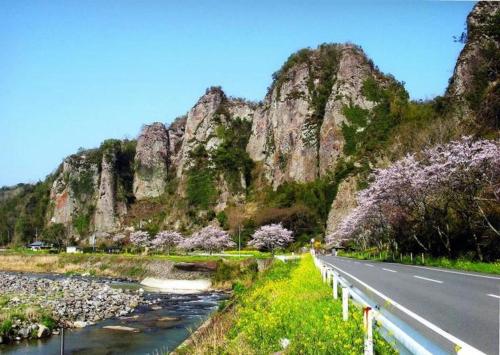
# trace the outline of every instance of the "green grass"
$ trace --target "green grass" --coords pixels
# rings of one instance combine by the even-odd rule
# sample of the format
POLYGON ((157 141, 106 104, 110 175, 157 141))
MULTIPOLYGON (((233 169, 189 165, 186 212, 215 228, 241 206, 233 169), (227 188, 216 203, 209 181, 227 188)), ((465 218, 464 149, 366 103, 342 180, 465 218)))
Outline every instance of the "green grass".
POLYGON ((263 252, 256 250, 250 250, 242 249, 240 253, 238 250, 232 250, 224 251, 224 254, 237 255, 241 253, 243 255, 250 255, 255 258, 268 258, 272 257, 271 253, 267 252, 263 252))
POLYGON ((467 271, 495 274, 500 274, 500 262, 496 262, 488 263, 470 260, 465 258, 455 259, 450 259, 443 257, 436 258, 425 255, 422 261, 422 254, 414 254, 412 259, 410 255, 398 256, 392 257, 392 255, 386 252, 380 253, 372 251, 362 252, 344 252, 340 251, 338 255, 363 260, 376 260, 384 262, 391 262, 414 265, 437 267, 467 271))
MULTIPOLYGON (((310 255, 306 255, 300 262, 292 263, 277 262, 250 289, 237 293, 238 304, 235 315, 235 323, 231 328, 222 349, 210 349, 210 353, 229 353, 268 354, 283 350, 279 341, 285 338, 290 340, 290 345, 285 349, 285 354, 363 354, 363 331, 362 310, 352 307, 350 311, 350 320, 345 323, 342 319, 342 307, 340 302, 332 299, 331 288, 322 282, 319 271, 315 268, 310 255)), ((375 349, 378 354, 391 354, 396 352, 379 335, 375 333, 375 349)))
POLYGON ((50 254, 49 250, 46 250, 34 251, 28 248, 22 247, 17 247, 13 248, 7 249, 6 250, 0 253, 0 255, 39 255, 50 254))
POLYGON ((52 330, 57 324, 57 323, 47 309, 43 309, 39 305, 33 304, 22 304, 13 306, 9 304, 10 297, 7 295, 2 295, 0 298, 0 336, 7 336, 10 332, 14 323, 18 320, 23 321, 27 320, 33 322, 37 322, 43 324, 52 330))
MULTIPOLYGON (((62 258, 63 262, 83 262, 88 259, 103 258, 115 259, 126 258, 133 260, 162 260, 176 262, 193 262, 216 261, 222 258, 221 256, 201 255, 194 254, 192 255, 177 255, 155 254, 153 253, 148 255, 136 254, 127 252, 116 254, 110 254, 101 252, 89 253, 77 253, 77 254, 61 252, 56 254, 62 258)), ((42 255, 51 254, 47 251, 32 251, 31 249, 23 248, 18 248, 14 249, 10 249, 0 254, 0 255, 42 255)), ((266 253, 261 253, 257 251, 252 252, 242 251, 242 254, 249 254, 262 256, 266 253)), ((225 253, 237 254, 237 251, 230 251, 225 253)), ((241 259, 245 259, 249 257, 241 257, 241 259)))

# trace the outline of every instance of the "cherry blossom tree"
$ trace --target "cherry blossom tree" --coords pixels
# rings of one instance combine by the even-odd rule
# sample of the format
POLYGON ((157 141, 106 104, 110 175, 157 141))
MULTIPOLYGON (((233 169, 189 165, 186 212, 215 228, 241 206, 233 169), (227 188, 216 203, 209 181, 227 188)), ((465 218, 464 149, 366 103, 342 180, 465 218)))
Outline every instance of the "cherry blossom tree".
POLYGON ((252 246, 258 249, 262 249, 270 251, 273 255, 277 249, 283 249, 293 241, 293 232, 285 228, 280 224, 270 224, 260 227, 252 236, 252 238, 248 244, 250 246, 252 246))
POLYGON ((211 254, 214 252, 233 247, 236 245, 231 239, 227 232, 217 227, 213 226, 208 226, 193 234, 190 238, 186 238, 180 243, 179 247, 185 250, 190 250, 199 249, 207 251, 211 254))
POLYGON ((151 242, 153 248, 158 250, 162 250, 166 249, 169 256, 171 249, 175 247, 180 243, 181 243, 184 238, 180 233, 173 231, 160 231, 151 242))
POLYGON ((198 249, 198 240, 193 239, 193 237, 186 237, 178 243, 177 248, 186 251, 191 251, 196 249, 197 247, 198 249))
POLYGON ((136 246, 138 248, 144 248, 146 253, 147 253, 149 249, 152 245, 152 241, 151 237, 148 232, 144 231, 136 231, 132 233, 131 233, 129 238, 131 243, 132 244, 136 246))
POLYGON ((488 250, 493 259, 498 253, 493 252, 500 234, 495 224, 498 219, 498 204, 500 200, 500 146, 498 142, 487 140, 474 140, 469 136, 461 139, 427 149, 418 154, 409 155, 398 161, 388 168, 376 170, 371 178, 372 182, 367 189, 360 192, 357 197, 358 206, 342 221, 334 232, 327 237, 327 241, 333 244, 350 240, 360 240, 377 245, 387 244, 392 248, 411 250, 417 249, 437 255, 457 256, 457 252, 466 252, 473 248, 478 259, 483 259, 483 251, 488 250))

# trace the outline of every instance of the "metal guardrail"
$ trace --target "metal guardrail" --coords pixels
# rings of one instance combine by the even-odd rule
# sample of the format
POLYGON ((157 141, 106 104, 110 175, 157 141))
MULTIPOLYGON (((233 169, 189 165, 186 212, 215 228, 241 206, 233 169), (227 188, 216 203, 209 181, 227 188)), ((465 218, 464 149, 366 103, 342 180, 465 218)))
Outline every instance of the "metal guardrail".
POLYGON ((448 353, 429 341, 424 342, 408 333, 409 326, 402 326, 403 322, 397 319, 393 316, 383 314, 376 303, 370 300, 364 293, 357 289, 336 271, 321 260, 317 258, 313 250, 311 250, 314 262, 316 266, 320 271, 324 282, 332 285, 332 293, 334 299, 338 299, 339 295, 338 288, 341 287, 343 315, 343 320, 347 321, 349 317, 348 303, 350 297, 357 304, 363 308, 365 336, 364 339, 364 355, 373 355, 373 322, 375 319, 380 334, 388 340, 393 340, 396 342, 395 347, 402 353, 407 353, 421 355, 445 354, 448 353))

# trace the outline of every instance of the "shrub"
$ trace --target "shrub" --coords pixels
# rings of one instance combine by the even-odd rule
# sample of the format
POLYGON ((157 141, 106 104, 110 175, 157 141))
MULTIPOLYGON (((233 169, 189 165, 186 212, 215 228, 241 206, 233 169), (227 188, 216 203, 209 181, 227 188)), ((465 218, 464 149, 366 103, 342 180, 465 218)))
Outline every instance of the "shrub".
POLYGON ((210 165, 210 156, 203 145, 200 144, 191 151, 190 156, 191 166, 187 173, 187 184, 186 191, 188 203, 192 206, 203 209, 207 209, 214 204, 217 193, 214 182, 215 178, 213 170, 210 165))
POLYGON ((251 172, 254 164, 246 151, 246 147, 248 143, 251 132, 251 122, 239 117, 236 117, 229 120, 226 125, 219 125, 217 131, 217 135, 222 141, 211 154, 211 158, 214 162, 216 171, 222 173, 232 191, 241 191, 241 175, 244 178, 247 186, 250 184, 251 172))
POLYGON ((13 325, 12 321, 9 319, 7 319, 3 321, 0 324, 0 335, 2 335, 4 336, 10 333, 11 330, 13 325))

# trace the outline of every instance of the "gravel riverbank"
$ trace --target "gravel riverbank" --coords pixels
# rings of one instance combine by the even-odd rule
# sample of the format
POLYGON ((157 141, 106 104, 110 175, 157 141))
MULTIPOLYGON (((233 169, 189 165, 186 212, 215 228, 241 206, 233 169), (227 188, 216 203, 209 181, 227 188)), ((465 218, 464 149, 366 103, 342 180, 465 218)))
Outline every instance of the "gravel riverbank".
POLYGON ((58 332, 59 327, 82 327, 108 318, 124 316, 131 313, 139 304, 155 304, 155 299, 146 300, 141 289, 136 291, 114 288, 101 280, 92 280, 71 278, 53 279, 16 275, 0 272, 0 343, 27 338, 39 338, 48 336, 53 332, 58 332))

